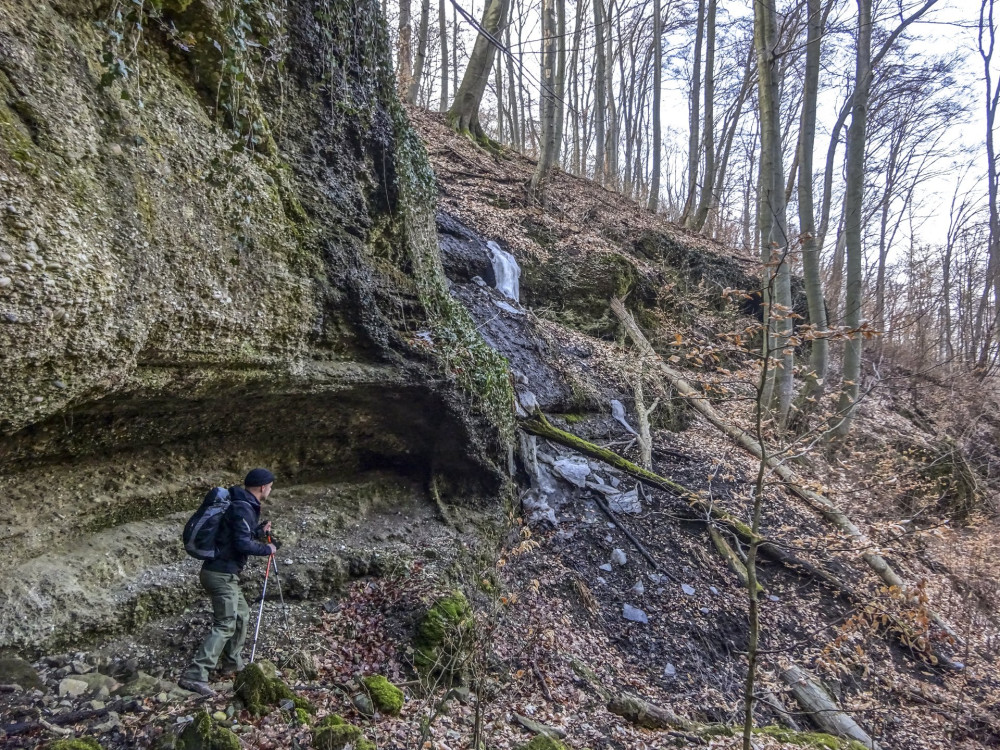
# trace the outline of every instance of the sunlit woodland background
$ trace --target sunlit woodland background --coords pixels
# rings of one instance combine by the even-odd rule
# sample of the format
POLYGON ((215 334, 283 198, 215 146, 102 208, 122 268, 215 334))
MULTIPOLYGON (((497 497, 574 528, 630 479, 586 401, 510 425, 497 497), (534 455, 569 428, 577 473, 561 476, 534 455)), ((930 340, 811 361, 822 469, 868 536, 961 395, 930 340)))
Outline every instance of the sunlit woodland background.
MULTIPOLYGON (((995 269, 1000 246, 996 207, 997 177, 992 135, 997 104, 994 2, 986 0, 738 2, 717 1, 516 0, 403 2, 384 6, 396 48, 400 92, 415 106, 450 113, 455 124, 533 157, 545 157, 559 169, 594 180, 736 250, 785 254, 792 275, 804 275, 810 298, 810 324, 820 330, 871 331, 878 350, 914 367, 992 373, 998 362, 997 317, 1000 282, 995 269), (474 82, 483 91, 473 123, 463 96, 474 82), (759 214, 774 217, 775 233, 758 221, 759 214), (759 84, 761 65, 768 71, 765 88, 759 84), (754 9, 760 14, 756 48, 754 9), (758 212, 758 194, 768 207, 758 212)), ((847 356, 845 380, 857 379, 856 364, 847 356)), ((828 363, 814 356, 813 364, 821 381, 828 363)))

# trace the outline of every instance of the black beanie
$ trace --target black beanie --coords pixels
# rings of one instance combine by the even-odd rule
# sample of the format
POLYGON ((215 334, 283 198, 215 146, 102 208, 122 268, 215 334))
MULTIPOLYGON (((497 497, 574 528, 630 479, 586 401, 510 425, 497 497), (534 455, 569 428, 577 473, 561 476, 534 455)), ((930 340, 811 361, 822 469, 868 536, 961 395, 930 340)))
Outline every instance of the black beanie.
POLYGON ((260 487, 272 483, 276 477, 268 470, 263 468, 255 468, 246 475, 244 482, 244 487, 260 487))

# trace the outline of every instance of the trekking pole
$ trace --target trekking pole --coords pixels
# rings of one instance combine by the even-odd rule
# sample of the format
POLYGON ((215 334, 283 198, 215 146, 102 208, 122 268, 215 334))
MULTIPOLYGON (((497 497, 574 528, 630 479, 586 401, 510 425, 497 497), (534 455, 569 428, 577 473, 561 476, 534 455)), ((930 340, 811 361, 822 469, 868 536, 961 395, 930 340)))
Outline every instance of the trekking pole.
POLYGON ((273 560, 273 552, 269 557, 265 574, 265 578, 261 598, 258 616, 250 660, 250 664, 254 662, 255 655, 260 627, 269 574, 273 560))
MULTIPOLYGON (((282 587, 276 559, 273 561, 276 577, 276 581, 279 592, 279 599, 281 604, 285 631, 286 638, 290 639, 287 609, 283 597, 282 587)), ((271 543, 271 539, 268 535, 268 543, 271 543)))

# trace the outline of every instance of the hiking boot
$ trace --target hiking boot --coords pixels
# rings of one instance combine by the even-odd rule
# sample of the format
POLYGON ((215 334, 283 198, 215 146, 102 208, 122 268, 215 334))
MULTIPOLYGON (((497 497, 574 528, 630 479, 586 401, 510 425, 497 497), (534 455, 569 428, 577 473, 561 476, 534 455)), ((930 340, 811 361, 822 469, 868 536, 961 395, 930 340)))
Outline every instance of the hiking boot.
POLYGON ((217 693, 207 682, 185 679, 178 680, 178 685, 182 688, 201 695, 205 697, 215 697, 217 693))
POLYGON ((228 680, 234 678, 240 670, 233 666, 225 666, 218 669, 218 677, 222 680, 228 680))

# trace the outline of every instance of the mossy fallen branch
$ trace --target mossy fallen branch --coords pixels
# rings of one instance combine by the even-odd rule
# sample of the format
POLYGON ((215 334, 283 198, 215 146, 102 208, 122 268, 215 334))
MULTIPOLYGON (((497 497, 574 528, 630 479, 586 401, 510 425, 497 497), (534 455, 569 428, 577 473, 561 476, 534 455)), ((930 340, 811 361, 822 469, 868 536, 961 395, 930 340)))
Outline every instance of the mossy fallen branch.
MULTIPOLYGON (((638 726, 646 729, 683 731, 702 739, 721 736, 734 737, 742 733, 742 727, 719 724, 702 724, 682 717, 665 707, 653 704, 628 692, 609 700, 608 710, 638 726)), ((842 736, 821 732, 804 732, 777 726, 754 727, 753 734, 771 737, 784 743, 806 747, 830 750, 879 750, 877 745, 865 744, 852 736, 842 736)), ((870 738, 855 724, 858 732, 871 742, 870 738)))
POLYGON ((803 710, 819 728, 831 734, 849 739, 862 748, 872 750, 880 750, 880 746, 847 714, 840 709, 818 682, 797 666, 792 665, 782 671, 782 677, 789 687, 793 695, 803 710))

